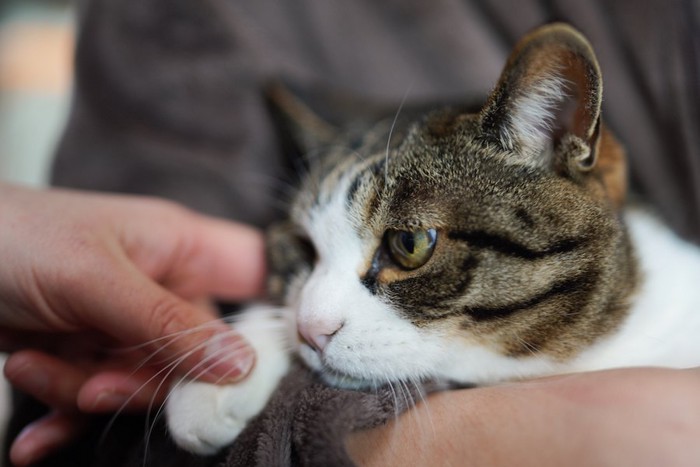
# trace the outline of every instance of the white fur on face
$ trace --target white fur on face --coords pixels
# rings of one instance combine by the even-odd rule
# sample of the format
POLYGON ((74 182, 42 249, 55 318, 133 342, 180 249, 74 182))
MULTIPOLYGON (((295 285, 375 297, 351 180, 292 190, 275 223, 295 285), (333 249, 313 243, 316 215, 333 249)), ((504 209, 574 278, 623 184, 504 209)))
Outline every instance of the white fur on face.
POLYGON ((432 376, 439 362, 446 357, 445 345, 436 333, 416 328, 407 320, 400 317, 392 307, 377 296, 372 295, 362 284, 360 279, 377 245, 363 242, 347 211, 345 195, 348 183, 346 179, 328 203, 313 208, 305 219, 305 227, 317 249, 318 259, 316 266, 304 285, 296 305, 298 326, 333 329, 342 324, 321 354, 317 353, 305 344, 301 345, 300 354, 310 367, 319 371, 334 385, 355 386, 361 383, 370 384, 400 379, 419 379, 432 376))

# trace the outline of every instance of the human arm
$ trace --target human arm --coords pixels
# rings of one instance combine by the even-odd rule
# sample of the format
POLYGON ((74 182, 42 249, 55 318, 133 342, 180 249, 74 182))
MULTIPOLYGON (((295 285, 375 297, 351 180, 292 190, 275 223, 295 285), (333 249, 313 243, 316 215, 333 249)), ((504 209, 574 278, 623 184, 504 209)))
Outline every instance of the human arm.
POLYGON ((481 388, 438 393, 386 426, 353 434, 347 444, 350 455, 361 466, 414 465, 507 466, 516 465, 525 467, 615 465, 654 466, 694 466, 700 463, 700 371, 696 369, 681 370, 638 368, 575 374, 481 388))

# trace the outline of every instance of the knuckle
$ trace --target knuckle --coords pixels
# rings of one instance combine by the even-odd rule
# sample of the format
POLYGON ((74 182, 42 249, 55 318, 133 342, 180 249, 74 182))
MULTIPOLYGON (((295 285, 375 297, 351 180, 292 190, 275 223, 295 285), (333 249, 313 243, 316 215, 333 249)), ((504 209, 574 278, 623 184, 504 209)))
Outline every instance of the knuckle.
POLYGON ((67 261, 59 263, 53 273, 53 281, 57 290, 60 294, 68 297, 82 295, 85 291, 87 283, 98 274, 108 271, 111 266, 108 262, 95 251, 88 251, 90 247, 85 245, 80 248, 71 248, 67 261))
POLYGON ((171 295, 165 295, 156 301, 151 309, 148 326, 150 331, 147 337, 150 350, 158 354, 160 362, 165 365, 176 364, 177 367, 197 359, 201 351, 197 351, 202 339, 191 333, 188 324, 190 320, 188 314, 190 312, 181 300, 171 295))
POLYGON ((157 299, 151 308, 150 313, 148 327, 153 338, 158 338, 162 337, 171 339, 175 337, 183 331, 185 326, 185 315, 186 311, 179 300, 173 296, 165 294, 157 299))

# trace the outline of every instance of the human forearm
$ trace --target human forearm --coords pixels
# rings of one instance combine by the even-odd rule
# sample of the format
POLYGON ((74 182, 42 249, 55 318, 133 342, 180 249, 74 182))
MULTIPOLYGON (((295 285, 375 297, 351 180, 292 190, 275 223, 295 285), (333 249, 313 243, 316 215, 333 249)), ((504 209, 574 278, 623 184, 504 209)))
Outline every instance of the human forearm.
POLYGON ((469 465, 538 466, 633 465, 638 466, 679 465, 700 465, 700 449, 696 440, 700 438, 700 376, 699 370, 627 369, 564 376, 491 387, 441 393, 429 397, 427 401, 386 426, 352 435, 347 444, 349 452, 358 464, 370 466, 405 465, 469 465))

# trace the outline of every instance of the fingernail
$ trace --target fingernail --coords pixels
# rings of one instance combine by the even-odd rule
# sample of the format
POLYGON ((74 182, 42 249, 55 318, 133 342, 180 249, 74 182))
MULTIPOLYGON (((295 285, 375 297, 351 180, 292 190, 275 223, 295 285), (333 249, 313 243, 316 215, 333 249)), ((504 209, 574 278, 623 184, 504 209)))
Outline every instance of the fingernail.
POLYGON ((32 464, 41 458, 61 441, 62 433, 53 427, 43 426, 39 430, 33 423, 23 429, 15 439, 10 450, 10 457, 14 465, 21 466, 27 466, 32 464))
POLYGON ((31 440, 33 433, 32 425, 24 428, 15 439, 10 450, 10 458, 15 465, 28 465, 33 461, 37 451, 37 443, 31 440))
POLYGON ((204 353, 204 358, 202 366, 206 368, 205 377, 212 379, 217 383, 230 383, 238 381, 244 378, 251 370, 255 362, 255 354, 254 350, 246 341, 242 336, 232 336, 228 330, 225 334, 213 336, 204 353))

